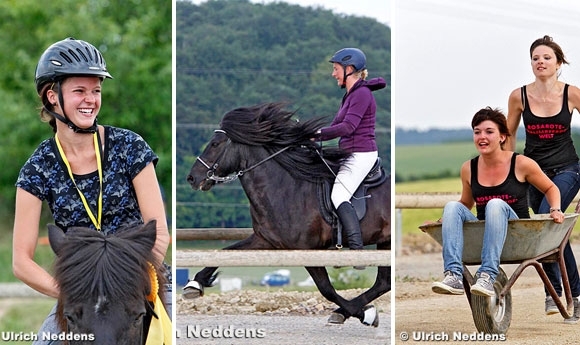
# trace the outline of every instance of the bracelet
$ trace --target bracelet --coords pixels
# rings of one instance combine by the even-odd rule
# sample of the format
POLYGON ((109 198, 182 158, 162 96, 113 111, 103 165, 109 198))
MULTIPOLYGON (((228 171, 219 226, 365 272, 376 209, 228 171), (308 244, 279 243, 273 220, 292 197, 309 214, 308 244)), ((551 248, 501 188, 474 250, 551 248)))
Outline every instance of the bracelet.
POLYGON ((550 214, 555 211, 561 212, 561 209, 557 208, 550 208, 550 214))

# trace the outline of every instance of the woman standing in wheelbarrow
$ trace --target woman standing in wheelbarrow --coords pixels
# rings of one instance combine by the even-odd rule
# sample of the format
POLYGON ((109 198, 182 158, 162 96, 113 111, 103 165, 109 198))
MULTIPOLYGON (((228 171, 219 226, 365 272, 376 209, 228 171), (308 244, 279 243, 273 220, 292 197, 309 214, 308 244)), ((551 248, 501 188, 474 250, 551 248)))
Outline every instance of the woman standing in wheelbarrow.
MULTIPOLYGON (((530 48, 531 67, 536 80, 512 91, 509 98, 507 124, 513 139, 508 138, 507 149, 515 150, 516 133, 521 119, 523 120, 526 136, 524 155, 533 159, 558 187, 561 193, 561 210, 566 210, 580 189, 580 172, 579 159, 574 147, 571 136, 571 121, 573 109, 580 110, 580 89, 558 80, 562 65, 567 63, 562 48, 547 35, 534 41, 530 48)), ((574 318, 566 319, 566 323, 577 323, 580 318, 580 278, 575 258, 569 243, 564 248, 564 258, 574 303, 574 318)), ((531 186, 529 197, 529 204, 535 214, 545 214, 553 211, 543 194, 531 186)), ((557 263, 542 263, 543 267, 558 295, 562 295, 561 273, 557 263)), ((546 290, 545 311, 547 315, 559 313, 557 306, 546 290)))
POLYGON ((461 170, 462 191, 460 200, 447 203, 443 210, 442 225, 444 271, 444 281, 433 283, 432 290, 437 293, 448 294, 464 294, 462 257, 463 251, 463 225, 465 221, 485 220, 485 226, 481 259, 482 263, 476 274, 477 281, 471 288, 471 294, 494 297, 494 283, 499 271, 500 258, 506 236, 509 219, 530 218, 527 199, 529 186, 532 185, 544 194, 550 205, 554 210, 551 215, 555 222, 562 223, 565 215, 560 211, 560 194, 558 188, 542 171, 536 162, 529 158, 510 151, 504 151, 503 147, 509 134, 505 115, 498 110, 487 107, 477 112, 472 119, 473 139, 475 146, 479 153, 477 157, 463 163, 461 170), (477 218, 470 210, 475 204, 477 212, 477 218))

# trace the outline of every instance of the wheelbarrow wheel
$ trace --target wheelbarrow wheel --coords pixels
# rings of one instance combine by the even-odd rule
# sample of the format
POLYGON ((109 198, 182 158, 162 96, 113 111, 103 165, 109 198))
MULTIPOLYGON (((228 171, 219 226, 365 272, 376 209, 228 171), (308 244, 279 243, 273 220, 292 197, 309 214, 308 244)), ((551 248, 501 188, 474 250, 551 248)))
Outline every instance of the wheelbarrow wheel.
POLYGON ((498 275, 494 284, 495 297, 488 297, 471 294, 471 305, 472 313, 475 325, 478 331, 488 334, 505 334, 510 326, 512 313, 511 296, 511 291, 508 291, 503 298, 499 298, 500 293, 508 281, 507 276, 500 266, 498 275))

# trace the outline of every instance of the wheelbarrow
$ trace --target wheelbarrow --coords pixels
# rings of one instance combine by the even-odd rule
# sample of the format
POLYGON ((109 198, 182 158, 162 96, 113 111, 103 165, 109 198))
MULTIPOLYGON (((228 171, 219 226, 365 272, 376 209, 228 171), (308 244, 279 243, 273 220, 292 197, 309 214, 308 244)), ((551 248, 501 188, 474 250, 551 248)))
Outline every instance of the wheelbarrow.
MULTIPOLYGON (((501 266, 494 285, 495 297, 488 297, 472 294, 470 288, 475 282, 475 278, 467 268, 468 265, 480 265, 485 221, 469 221, 464 223, 463 274, 463 281, 466 295, 469 301, 475 325, 478 331, 490 334, 505 334, 510 326, 512 313, 512 307, 511 288, 527 266, 533 266, 536 270, 564 318, 570 318, 573 305, 569 281, 564 262, 563 251, 578 217, 578 213, 566 214, 563 223, 555 223, 548 214, 532 215, 530 219, 508 220, 508 229, 499 264, 519 264, 509 279, 501 266), (546 262, 558 262, 561 271, 563 287, 566 299, 567 306, 562 303, 541 264, 546 262)), ((432 223, 419 226, 420 229, 442 245, 442 223, 432 223)))

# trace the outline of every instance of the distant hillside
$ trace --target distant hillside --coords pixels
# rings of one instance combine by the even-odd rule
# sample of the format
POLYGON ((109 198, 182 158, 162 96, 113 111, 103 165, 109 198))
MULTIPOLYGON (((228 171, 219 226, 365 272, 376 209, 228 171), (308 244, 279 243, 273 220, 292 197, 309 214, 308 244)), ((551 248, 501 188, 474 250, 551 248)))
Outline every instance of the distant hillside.
MULTIPOLYGON (((431 129, 424 131, 422 130, 395 128, 395 139, 396 145, 410 145, 433 144, 467 141, 472 141, 472 130, 468 129, 431 129)), ((524 130, 518 130, 518 140, 524 140, 524 130)), ((576 133, 578 129, 574 129, 574 133, 576 133)))
POLYGON ((442 130, 443 129, 432 129, 425 131, 421 131, 413 129, 407 129, 395 128, 395 137, 396 145, 414 145, 438 143, 443 143, 451 141, 470 141, 472 136, 472 131, 468 129, 442 130))

